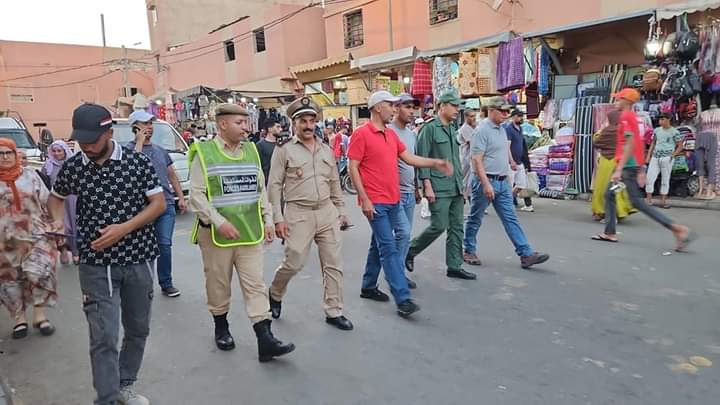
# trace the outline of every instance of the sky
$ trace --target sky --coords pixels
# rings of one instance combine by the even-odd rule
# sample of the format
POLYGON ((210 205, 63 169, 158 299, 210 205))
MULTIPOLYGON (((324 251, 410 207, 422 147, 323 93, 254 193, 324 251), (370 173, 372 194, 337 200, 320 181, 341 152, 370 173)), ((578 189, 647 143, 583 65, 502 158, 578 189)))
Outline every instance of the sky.
POLYGON ((145 6, 145 0, 0 0, 0 8, 3 12, 0 16, 0 40, 61 43, 102 46, 100 14, 105 14, 106 41, 108 46, 125 46, 133 48, 150 49, 150 44, 145 6))

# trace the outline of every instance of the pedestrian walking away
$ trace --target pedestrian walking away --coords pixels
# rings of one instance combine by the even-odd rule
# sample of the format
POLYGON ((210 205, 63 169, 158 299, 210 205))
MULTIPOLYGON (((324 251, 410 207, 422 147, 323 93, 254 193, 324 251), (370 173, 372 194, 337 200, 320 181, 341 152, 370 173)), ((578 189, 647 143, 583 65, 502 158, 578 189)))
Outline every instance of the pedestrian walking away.
POLYGON ((186 210, 186 203, 178 177, 171 158, 167 150, 152 142, 154 116, 142 110, 131 113, 128 120, 136 139, 128 144, 129 148, 147 156, 152 163, 161 185, 166 204, 165 212, 154 221, 155 231, 160 253, 157 262, 157 269, 158 283, 164 296, 174 298, 180 296, 180 291, 174 286, 172 276, 172 242, 176 216, 175 198, 177 198, 177 207, 182 215, 186 210))
POLYGON ((86 103, 75 109, 72 119, 73 132, 71 136, 78 144, 82 152, 71 157, 63 166, 57 176, 48 205, 54 219, 56 231, 65 228, 62 222, 65 200, 70 195, 77 195, 80 264, 79 269, 80 286, 83 294, 83 308, 89 325, 90 353, 94 387, 97 393, 96 404, 146 405, 150 401, 135 392, 133 387, 142 363, 146 341, 149 334, 151 306, 153 298, 153 266, 159 252, 152 223, 166 210, 162 187, 149 158, 143 154, 122 147, 113 140, 112 120, 110 112, 100 105, 86 103), (118 353, 119 326, 121 319, 124 333, 121 349, 118 353))
MULTIPOLYGON (((415 168, 398 159, 398 165, 400 184, 400 203, 401 217, 398 223, 398 228, 394 230, 396 245, 401 257, 405 257, 409 248, 409 244, 414 216, 415 207, 421 198, 417 185, 415 175, 415 168)), ((416 136, 407 126, 413 121, 414 109, 420 104, 410 95, 403 92, 395 106, 395 117, 388 127, 396 133, 408 152, 414 155, 416 143, 416 136)), ((378 282, 381 266, 379 250, 375 238, 371 235, 371 241, 362 282, 361 297, 381 301, 388 301, 389 297, 378 288, 378 282)), ((418 285, 406 275, 407 282, 410 289, 415 289, 418 285)))
POLYGON ((646 203, 642 189, 646 182, 646 174, 644 170, 644 162, 645 156, 636 114, 633 110, 633 105, 641 99, 638 91, 631 88, 626 88, 612 96, 616 99, 615 106, 621 113, 617 133, 617 142, 615 158, 618 163, 607 189, 605 196, 606 223, 604 232, 593 236, 593 240, 609 242, 618 242, 616 227, 617 220, 615 212, 616 206, 616 193, 623 189, 627 189, 633 206, 646 215, 672 232, 676 240, 675 250, 682 251, 698 236, 686 226, 678 224, 657 210, 646 203))
POLYGON ((350 174, 358 192, 358 200, 364 215, 368 218, 380 257, 380 264, 385 273, 385 277, 397 306, 397 313, 406 318, 421 308, 412 299, 402 265, 402 256, 396 240, 396 233, 403 228, 400 222, 408 219, 401 213, 400 198, 400 176, 397 164, 398 158, 411 166, 422 168, 432 168, 443 176, 453 174, 453 164, 444 160, 423 158, 410 153, 394 131, 386 126, 392 119, 393 107, 400 99, 385 91, 378 91, 370 96, 368 103, 371 117, 369 122, 355 130, 351 138, 348 155, 350 162, 350 174))
POLYGON ((547 254, 535 252, 529 243, 517 217, 513 202, 513 197, 510 183, 507 176, 510 171, 510 143, 505 130, 501 125, 508 115, 511 106, 507 105, 502 97, 494 97, 488 101, 488 117, 478 127, 472 141, 473 177, 473 184, 472 205, 465 225, 464 248, 464 257, 466 261, 479 261, 477 254, 477 234, 482 224, 482 220, 486 209, 492 204, 503 225, 506 233, 514 245, 516 253, 520 258, 522 268, 527 269, 534 265, 546 262, 550 258, 547 254))
POLYGON ((62 240, 49 236, 46 232, 55 230, 48 215, 47 202, 49 191, 34 169, 23 168, 16 144, 13 140, 0 138, 0 230, 0 305, 7 308, 14 322, 12 333, 12 339, 26 338, 29 328, 27 314, 28 307, 33 307, 33 325, 44 336, 53 335, 55 328, 46 316, 45 308, 55 306, 57 298, 57 286, 56 265, 58 254, 58 246, 64 246, 62 240))
POLYGON ((269 193, 277 236, 285 242, 285 256, 276 271, 269 292, 269 298, 273 318, 277 319, 281 316, 282 303, 290 280, 304 268, 313 240, 318 248, 324 289, 323 298, 326 322, 342 330, 353 330, 353 323, 343 315, 343 278, 340 229, 350 225, 345 213, 344 201, 334 154, 331 147, 319 141, 314 134, 316 118, 320 111, 319 106, 308 97, 301 97, 289 105, 287 111, 293 122, 295 136, 286 144, 276 150, 272 161, 269 185, 269 193), (287 204, 283 214, 282 200, 287 204))
MULTIPOLYGON (((475 280, 477 275, 462 269, 463 259, 462 245, 464 209, 463 184, 462 171, 458 170, 449 175, 442 173, 435 169, 424 168, 417 171, 431 212, 431 224, 421 234, 411 241, 405 260, 405 266, 410 271, 414 271, 414 258, 422 252, 443 233, 447 232, 445 257, 447 277, 469 280, 475 280)), ((452 123, 456 120, 462 100, 455 92, 447 92, 438 97, 438 114, 436 118, 424 126, 419 135, 417 147, 417 155, 450 161, 454 167, 461 168, 456 132, 452 123)), ((470 264, 479 265, 479 260, 470 264)))
POLYGON ((656 128, 653 133, 653 139, 644 161, 649 162, 647 172, 647 179, 645 189, 647 196, 647 204, 652 205, 652 197, 655 190, 655 183, 658 177, 661 176, 661 184, 660 191, 661 199, 660 206, 663 208, 670 208, 667 199, 670 187, 670 178, 672 173, 673 161, 675 157, 680 155, 683 151, 682 136, 676 128, 672 127, 670 114, 664 113, 659 116, 660 127, 656 128))
MULTIPOLYGON (((516 109, 511 112, 510 120, 503 124, 503 128, 507 135, 508 142, 510 142, 510 181, 512 188, 514 206, 518 206, 517 198, 518 193, 528 187, 528 173, 531 169, 530 164, 527 145, 522 132, 522 126, 524 115, 522 111, 516 109)), ((524 199, 524 206, 519 209, 525 212, 534 212, 531 196, 524 199)))
POLYGON ((224 103, 216 107, 218 134, 212 141, 194 143, 189 154, 191 183, 190 208, 198 217, 193 230, 192 241, 200 246, 204 270, 208 309, 213 317, 215 326, 215 342, 218 349, 226 351, 235 349, 235 343, 230 331, 227 317, 230 307, 233 270, 238 273, 247 315, 251 322, 257 338, 259 361, 264 362, 293 351, 295 347, 292 343, 284 344, 275 338, 271 330, 271 318, 267 290, 263 277, 264 256, 262 242, 272 242, 275 233, 271 210, 265 189, 260 159, 254 143, 248 140, 249 130, 249 112, 234 104, 224 103))

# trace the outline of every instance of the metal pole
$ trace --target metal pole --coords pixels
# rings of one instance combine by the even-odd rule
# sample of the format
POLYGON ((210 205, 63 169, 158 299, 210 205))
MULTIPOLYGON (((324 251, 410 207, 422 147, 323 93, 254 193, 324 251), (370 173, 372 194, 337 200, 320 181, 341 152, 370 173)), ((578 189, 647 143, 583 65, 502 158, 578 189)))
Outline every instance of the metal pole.
POLYGON ((392 5, 392 0, 388 0, 388 14, 389 18, 388 22, 389 38, 389 49, 390 51, 394 50, 393 29, 392 5))
POLYGON ((129 65, 127 50, 126 45, 122 45, 123 59, 122 66, 123 76, 123 80, 124 96, 129 97, 131 96, 130 92, 129 77, 128 75, 129 65))
POLYGON ((103 47, 106 47, 106 40, 105 25, 104 14, 101 14, 100 17, 101 22, 102 40, 103 47))

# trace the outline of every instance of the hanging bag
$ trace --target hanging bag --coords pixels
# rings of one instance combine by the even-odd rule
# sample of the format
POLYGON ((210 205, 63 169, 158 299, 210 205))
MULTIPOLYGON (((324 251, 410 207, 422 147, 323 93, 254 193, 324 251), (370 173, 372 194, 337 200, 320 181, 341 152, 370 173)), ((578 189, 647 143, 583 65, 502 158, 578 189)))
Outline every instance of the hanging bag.
POLYGON ((700 49, 700 43, 698 35, 690 29, 687 18, 687 13, 683 13, 682 17, 678 17, 679 29, 675 36, 674 49, 675 56, 684 61, 691 61, 695 59, 700 49))

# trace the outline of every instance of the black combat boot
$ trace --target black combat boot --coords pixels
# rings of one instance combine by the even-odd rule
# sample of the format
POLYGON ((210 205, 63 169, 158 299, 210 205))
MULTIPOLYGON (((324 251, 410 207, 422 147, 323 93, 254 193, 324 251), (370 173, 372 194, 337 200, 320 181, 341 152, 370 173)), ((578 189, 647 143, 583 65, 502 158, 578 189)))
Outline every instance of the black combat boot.
POLYGON ((280 341, 274 337, 271 331, 271 320, 267 319, 252 325, 257 337, 259 360, 261 362, 266 362, 270 361, 275 357, 281 356, 291 352, 295 349, 295 345, 292 342, 285 345, 280 341))
POLYGON ((272 318, 277 319, 279 319, 281 314, 282 306, 282 302, 280 301, 275 301, 272 297, 270 290, 268 292, 270 308, 271 308, 271 312, 272 318))
POLYGON ((219 349, 225 351, 233 350, 235 347, 235 343, 233 338, 229 330, 229 326, 227 320, 227 312, 226 314, 213 316, 215 324, 215 342, 218 348, 219 349))

